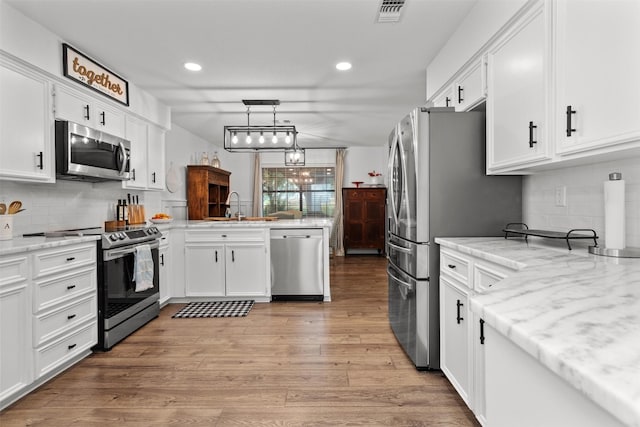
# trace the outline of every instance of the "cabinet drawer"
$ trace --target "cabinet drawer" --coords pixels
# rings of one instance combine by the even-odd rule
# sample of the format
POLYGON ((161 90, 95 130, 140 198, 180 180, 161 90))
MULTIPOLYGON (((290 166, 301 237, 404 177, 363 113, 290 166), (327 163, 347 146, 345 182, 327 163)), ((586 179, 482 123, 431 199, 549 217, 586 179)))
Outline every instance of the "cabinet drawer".
POLYGON ((474 265, 473 272, 473 277, 474 289, 480 292, 485 291, 496 283, 507 277, 509 273, 503 269, 478 263, 474 265))
POLYGON ((92 242, 88 244, 76 246, 70 246, 49 250, 45 250, 34 254, 33 265, 33 277, 35 278, 54 273, 63 272, 80 266, 89 265, 95 266, 97 262, 96 257, 96 244, 92 242))
POLYGON ((34 290, 33 309, 35 313, 52 306, 89 292, 96 292, 97 286, 97 275, 95 267, 90 267, 48 279, 35 282, 34 290))
POLYGON ((385 189, 360 189, 356 190, 350 189, 345 189, 344 192, 345 199, 362 199, 385 200, 385 189))
POLYGON ((0 287, 17 283, 27 279, 27 256, 19 256, 17 257, 8 257, 0 259, 0 287))
POLYGON ((188 231, 185 236, 185 242, 215 242, 240 241, 265 242, 265 233, 263 229, 256 230, 250 229, 217 229, 213 230, 209 229, 208 230, 194 231, 188 231))
POLYGON ((469 275, 470 271, 470 260, 458 256, 441 248, 440 266, 441 272, 446 275, 448 275, 456 279, 466 286, 470 288, 470 279, 469 275))
POLYGON ((35 374, 36 378, 40 377, 81 353, 89 349, 97 343, 97 322, 93 321, 81 327, 79 327, 70 333, 51 343, 35 350, 35 364, 36 370, 35 374))
POLYGON ((97 314, 97 307, 96 294, 91 294, 88 296, 74 301, 58 309, 37 315, 34 324, 34 346, 38 346, 58 335, 62 334, 92 319, 95 321, 97 314))

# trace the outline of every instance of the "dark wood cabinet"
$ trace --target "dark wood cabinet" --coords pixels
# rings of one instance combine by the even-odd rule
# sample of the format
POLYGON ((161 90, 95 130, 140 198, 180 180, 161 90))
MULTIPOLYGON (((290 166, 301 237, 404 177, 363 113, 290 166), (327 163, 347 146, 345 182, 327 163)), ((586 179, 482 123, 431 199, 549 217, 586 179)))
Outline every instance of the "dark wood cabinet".
POLYGON ((224 217, 226 208, 225 202, 229 194, 229 180, 230 172, 210 166, 190 165, 187 168, 187 193, 188 215, 189 220, 201 220, 207 217, 224 217))
POLYGON ((376 249, 380 253, 384 253, 385 245, 386 190, 387 188, 342 188, 343 200, 344 247, 346 255, 349 249, 376 249))

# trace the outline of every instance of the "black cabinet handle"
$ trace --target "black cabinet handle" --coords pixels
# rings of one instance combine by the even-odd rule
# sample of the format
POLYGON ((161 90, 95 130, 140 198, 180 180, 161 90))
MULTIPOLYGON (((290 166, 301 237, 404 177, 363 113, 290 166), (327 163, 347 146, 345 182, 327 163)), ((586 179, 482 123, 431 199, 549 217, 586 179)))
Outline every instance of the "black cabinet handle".
POLYGON ((216 249, 215 254, 215 261, 217 264, 218 260, 218 252, 216 249))
POLYGON ((479 320, 480 328, 480 342, 483 346, 484 344, 485 339, 484 332, 484 324, 486 322, 482 319, 479 320))
POLYGON ((232 262, 235 262, 235 254, 234 252, 236 251, 232 250, 232 262))
POLYGON ((90 118, 90 107, 87 103, 84 108, 85 110, 85 114, 84 118, 87 120, 91 119, 90 118))
POLYGON ((164 260, 164 254, 160 254, 160 263, 163 267, 165 265, 164 260))
POLYGON ((66 261, 69 262, 75 260, 75 257, 70 257, 66 258, 66 261))
POLYGON ((451 269, 455 269, 456 267, 456 266, 452 264, 448 264, 448 267, 451 269))
POLYGON ((156 174, 154 171, 152 174, 152 183, 156 183, 156 174))
POLYGON ((100 113, 101 119, 100 123, 104 126, 105 124, 106 126, 106 120, 105 113, 104 111, 100 113))
POLYGON ((571 137, 573 132, 576 132, 576 128, 572 128, 572 114, 576 114, 576 110, 573 110, 571 106, 569 105, 566 110, 566 133, 567 137, 571 137))
POLYGON ((537 143, 538 142, 534 140, 534 129, 537 129, 537 126, 533 124, 533 121, 530 121, 529 124, 529 144, 530 148, 533 148, 533 145, 537 143))
POLYGON ((70 290, 75 288, 77 286, 75 285, 68 285, 67 288, 67 290, 70 290))
POLYGON ((70 350, 76 347, 77 344, 70 344, 72 345, 68 345, 68 350, 70 350))
POLYGON ((228 236, 226 234, 222 234, 221 237, 225 238, 228 236))
POLYGON ((460 324, 463 319, 464 321, 464 319, 460 314, 460 308, 465 305, 458 299, 456 304, 457 306, 457 323, 460 324))
POLYGON ((134 181, 136 180, 136 174, 135 169, 134 167, 131 171, 132 177, 131 179, 134 181))
POLYGON ((464 89, 462 86, 458 86, 458 103, 462 103, 464 99, 462 96, 464 89))
POLYGON ((76 317, 76 314, 71 314, 73 315, 69 315, 68 314, 67 319, 70 320, 76 317))
POLYGON ((451 99, 448 97, 446 97, 445 100, 446 101, 445 104, 446 107, 450 107, 449 106, 451 99))
POLYGON ((41 170, 43 170, 43 153, 41 150, 38 155, 37 153, 36 156, 37 158, 38 156, 39 160, 38 165, 37 167, 41 170))

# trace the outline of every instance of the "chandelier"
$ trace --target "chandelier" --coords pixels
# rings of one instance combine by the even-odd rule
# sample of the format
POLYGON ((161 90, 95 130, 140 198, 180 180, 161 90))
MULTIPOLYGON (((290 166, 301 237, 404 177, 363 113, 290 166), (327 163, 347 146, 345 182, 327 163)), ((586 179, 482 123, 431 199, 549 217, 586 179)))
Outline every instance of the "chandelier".
POLYGON ((280 104, 280 100, 242 100, 243 104, 247 107, 247 125, 224 126, 224 149, 231 152, 257 151, 268 150, 278 150, 282 151, 291 149, 300 150, 297 144, 297 132, 295 126, 291 125, 276 125, 276 107, 280 104), (273 125, 250 125, 251 106, 272 106, 273 110, 273 125))

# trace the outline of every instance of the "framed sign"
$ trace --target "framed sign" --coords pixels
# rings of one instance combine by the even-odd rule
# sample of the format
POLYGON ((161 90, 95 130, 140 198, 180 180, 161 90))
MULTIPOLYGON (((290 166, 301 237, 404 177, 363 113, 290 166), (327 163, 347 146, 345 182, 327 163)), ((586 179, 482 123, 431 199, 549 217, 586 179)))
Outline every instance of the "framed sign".
POLYGON ((129 101, 128 82, 116 74, 84 55, 67 44, 63 43, 63 75, 89 88, 123 104, 129 107, 129 101))

